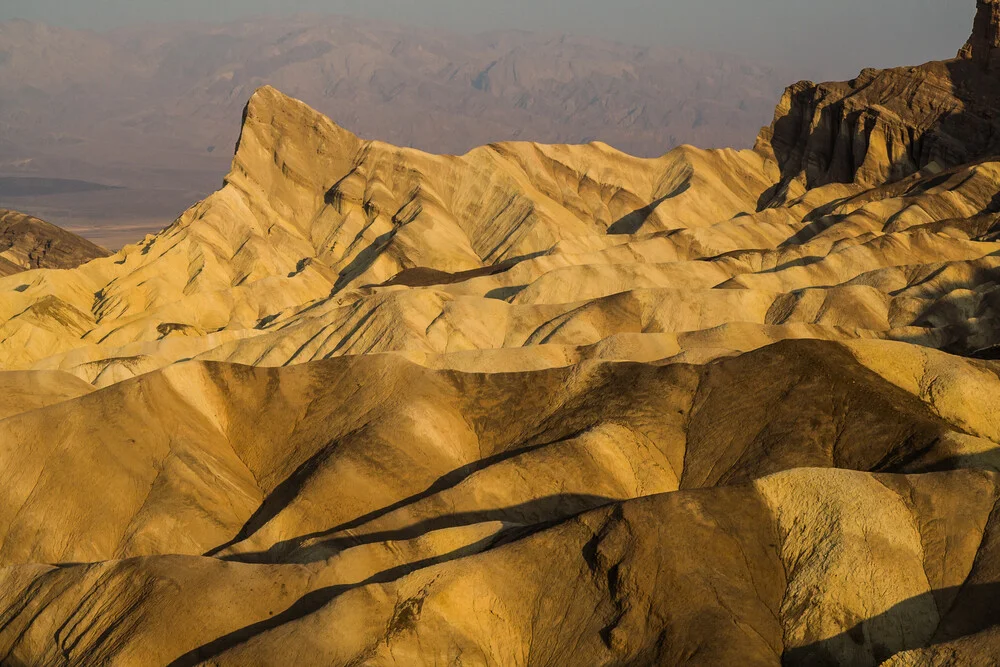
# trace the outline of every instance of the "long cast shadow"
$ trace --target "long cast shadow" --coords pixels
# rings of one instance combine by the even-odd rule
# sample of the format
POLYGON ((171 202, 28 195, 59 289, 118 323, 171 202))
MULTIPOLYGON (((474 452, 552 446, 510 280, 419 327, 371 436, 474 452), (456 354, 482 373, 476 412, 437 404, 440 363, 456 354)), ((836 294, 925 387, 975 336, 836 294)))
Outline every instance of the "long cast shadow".
POLYGON ((307 481, 333 453, 335 446, 335 442, 330 442, 302 464, 287 478, 280 483, 267 497, 242 528, 232 539, 210 550, 203 555, 207 557, 213 557, 230 547, 248 538, 274 518, 299 494, 302 488, 307 481))
MULTIPOLYGON (((902 652, 929 648, 977 634, 1000 624, 1000 583, 992 583, 943 588, 905 600, 883 613, 860 622, 844 632, 825 640, 786 650, 782 660, 783 667, 839 667, 862 663, 860 656, 870 652, 876 666, 902 652), (919 636, 906 626, 906 619, 920 617, 926 610, 940 605, 942 601, 952 601, 941 615, 940 622, 929 641, 919 636), (898 633, 909 629, 909 633, 900 644, 885 637, 887 631, 898 633)), ((1000 655, 1000 641, 983 649, 1000 655)))
MULTIPOLYGON (((454 487, 485 468, 580 436, 585 429, 554 440, 504 451, 462 466, 442 476, 425 490, 326 530, 307 534, 275 544, 268 552, 275 558, 299 547, 307 541, 318 539, 349 530, 353 530, 402 508, 454 487)), ((329 444, 300 466, 291 476, 276 487, 237 535, 227 542, 207 552, 205 556, 213 557, 249 537, 280 513, 297 495, 307 480, 333 454, 333 442, 329 444)))
POLYGON ((666 201, 686 192, 690 187, 690 183, 686 182, 678 186, 675 190, 643 207, 624 216, 610 225, 607 230, 608 235, 632 235, 638 233, 659 206, 666 201))
POLYGON ((508 529, 474 543, 448 553, 388 569, 355 584, 335 585, 315 590, 305 594, 283 612, 236 630, 200 646, 188 652, 169 663, 169 667, 193 667, 218 656, 231 649, 269 631, 317 612, 343 594, 366 586, 390 583, 422 569, 457 560, 520 540, 558 525, 573 517, 566 517, 562 519, 548 521, 531 526, 520 526, 508 529))
MULTIPOLYGON (((564 519, 619 501, 608 497, 585 494, 558 494, 503 508, 454 513, 426 519, 402 528, 378 531, 359 535, 344 535, 323 540, 319 538, 304 549, 315 549, 323 553, 313 558, 304 558, 302 553, 296 553, 295 562, 311 562, 327 559, 329 552, 337 552, 360 546, 385 542, 409 541, 439 530, 463 527, 492 522, 514 525, 536 525, 564 519)), ((260 564, 280 562, 281 557, 304 547, 307 538, 301 537, 278 544, 266 551, 230 555, 222 557, 225 561, 260 564)))

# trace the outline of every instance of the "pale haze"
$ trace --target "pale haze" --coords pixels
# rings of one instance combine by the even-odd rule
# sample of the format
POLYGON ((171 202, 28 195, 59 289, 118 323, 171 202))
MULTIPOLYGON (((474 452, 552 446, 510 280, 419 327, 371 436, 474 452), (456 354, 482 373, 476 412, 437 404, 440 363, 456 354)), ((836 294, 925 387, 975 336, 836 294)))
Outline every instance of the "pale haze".
POLYGON ((453 30, 482 31, 496 28, 596 35, 627 42, 716 50, 774 60, 792 60, 819 75, 848 76, 863 66, 892 66, 950 57, 967 34, 975 4, 965 0, 844 0, 837 2, 810 0, 759 0, 752 2, 733 0, 620 0, 616 3, 563 0, 508 0, 504 2, 457 0, 365 0, 288 0, 278 3, 261 0, 175 0, 169 3, 151 0, 7 0, 0 5, 0 20, 18 18, 96 29, 153 21, 225 21, 270 14, 334 13, 407 22, 453 30))

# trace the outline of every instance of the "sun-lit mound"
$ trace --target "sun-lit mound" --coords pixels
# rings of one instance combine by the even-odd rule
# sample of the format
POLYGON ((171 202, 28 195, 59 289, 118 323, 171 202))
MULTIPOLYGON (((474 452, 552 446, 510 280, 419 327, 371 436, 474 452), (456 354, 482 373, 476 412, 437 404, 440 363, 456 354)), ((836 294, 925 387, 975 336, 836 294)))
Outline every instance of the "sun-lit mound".
POLYGON ((16 664, 185 664, 431 662, 466 654, 492 664, 675 664, 703 646, 705 665, 740 659, 747 664, 814 664, 814 658, 865 664, 927 644, 940 626, 961 638, 982 622, 968 617, 967 604, 991 614, 989 569, 1000 425, 998 367, 900 343, 798 341, 703 365, 592 364, 522 373, 468 374, 429 370, 390 355, 341 358, 279 370, 190 362, 0 421, 5 496, 0 504, 2 604, 10 620, 0 632, 0 645, 16 664))
POLYGON ((782 181, 783 168, 763 152, 679 149, 658 160, 639 160, 602 146, 493 145, 461 157, 437 156, 358 139, 300 103, 264 88, 250 101, 239 147, 226 186, 157 236, 72 272, 35 272, 0 282, 6 297, 0 307, 0 350, 9 369, 61 369, 102 386, 188 358, 277 366, 348 354, 396 352, 433 367, 502 370, 504 358, 533 367, 564 365, 583 358, 651 360, 691 354, 704 358, 744 351, 786 338, 878 338, 903 340, 971 353, 995 345, 990 275, 996 269, 992 186, 1000 165, 988 161, 945 168, 939 164, 878 187, 833 183, 806 191, 803 180, 782 181), (762 208, 760 203, 778 186, 797 197, 762 208))

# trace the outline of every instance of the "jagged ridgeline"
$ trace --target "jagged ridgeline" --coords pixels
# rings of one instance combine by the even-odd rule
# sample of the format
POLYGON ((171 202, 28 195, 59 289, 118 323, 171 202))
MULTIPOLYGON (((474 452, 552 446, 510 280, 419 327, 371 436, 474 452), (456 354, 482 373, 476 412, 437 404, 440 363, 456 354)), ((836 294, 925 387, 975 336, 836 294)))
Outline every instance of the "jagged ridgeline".
POLYGON ((2 662, 14 665, 990 665, 1000 650, 1000 406, 1000 325, 1000 162, 996 161, 998 5, 981 1, 972 38, 955 60, 861 74, 851 82, 792 85, 752 151, 678 149, 658 159, 637 159, 602 145, 495 144, 460 157, 436 156, 360 139, 295 100, 264 87, 249 101, 233 165, 224 187, 154 237, 71 270, 34 269, 0 279, 0 641, 2 662))

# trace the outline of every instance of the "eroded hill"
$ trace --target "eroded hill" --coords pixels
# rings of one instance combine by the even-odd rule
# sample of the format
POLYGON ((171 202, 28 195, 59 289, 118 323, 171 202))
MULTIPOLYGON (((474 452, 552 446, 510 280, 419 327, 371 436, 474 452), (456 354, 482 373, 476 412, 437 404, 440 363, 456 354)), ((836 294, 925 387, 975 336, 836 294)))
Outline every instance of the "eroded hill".
POLYGON ((330 16, 302 18, 259 18, 227 24, 195 23, 138 26, 99 33, 20 21, 0 22, 0 81, 8 104, 0 109, 0 176, 34 177, 36 184, 60 186, 22 194, 0 182, 0 204, 29 211, 60 225, 86 230, 88 237, 114 249, 164 227, 189 205, 217 188, 240 128, 233 122, 254 90, 267 82, 307 102, 360 135, 435 152, 460 154, 487 142, 522 138, 553 143, 581 143, 597 138, 633 154, 656 157, 684 142, 707 146, 750 145, 754 132, 767 120, 775 97, 792 73, 734 56, 667 47, 637 47, 594 38, 501 31, 472 36, 407 25, 330 16), (57 179, 83 179, 87 184, 61 182, 57 179), (95 184, 122 186, 106 192, 95 184))
POLYGON ((41 268, 56 269, 68 269, 75 268, 93 259, 107 257, 110 253, 104 249, 82 238, 36 218, 12 211, 0 209, 0 277, 28 270, 41 268))
POLYGON ((989 139, 1000 96, 992 85, 996 5, 982 1, 975 36, 957 60, 862 75, 850 83, 793 85, 752 151, 678 149, 659 159, 636 159, 604 145, 491 144, 458 158, 361 140, 303 104, 266 87, 253 94, 226 185, 159 234, 72 271, 35 270, 0 280, 0 464, 0 653, 9 664, 54 665, 334 664, 651 665, 986 665, 1000 649, 996 543, 1000 432, 997 308, 1000 304, 1000 176, 989 139))

